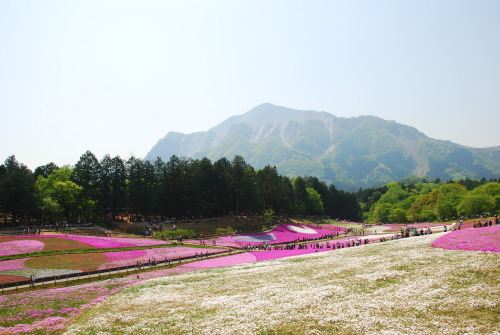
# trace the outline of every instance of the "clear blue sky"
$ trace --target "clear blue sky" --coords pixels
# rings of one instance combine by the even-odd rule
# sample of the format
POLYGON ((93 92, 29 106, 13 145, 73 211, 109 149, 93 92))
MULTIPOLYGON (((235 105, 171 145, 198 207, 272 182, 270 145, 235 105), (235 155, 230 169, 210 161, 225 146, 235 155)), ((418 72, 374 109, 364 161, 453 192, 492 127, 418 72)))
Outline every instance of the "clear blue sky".
POLYGON ((52 161, 59 165, 74 164, 86 150, 91 150, 100 160, 106 153, 126 159, 132 155, 142 158, 160 138, 170 131, 189 133, 207 130, 233 115, 242 114, 265 101, 291 108, 324 111, 343 117, 374 115, 415 127, 431 137, 474 147, 499 146, 500 139, 500 0, 343 1, 327 0, 198 0, 159 1, 137 0, 35 1, 0 0, 0 163, 12 154, 32 169, 52 161))

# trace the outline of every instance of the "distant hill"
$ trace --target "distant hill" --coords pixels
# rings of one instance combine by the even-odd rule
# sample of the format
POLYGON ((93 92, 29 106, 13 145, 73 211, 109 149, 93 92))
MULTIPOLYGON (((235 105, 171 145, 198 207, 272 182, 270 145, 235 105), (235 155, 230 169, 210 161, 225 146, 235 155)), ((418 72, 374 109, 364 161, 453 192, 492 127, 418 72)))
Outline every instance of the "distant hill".
POLYGON ((497 178, 500 174, 500 147, 478 149, 463 146, 447 141, 432 139, 412 127, 372 116, 364 116, 349 118, 340 118, 325 112, 295 110, 270 104, 263 104, 242 115, 231 117, 208 131, 189 134, 170 132, 151 149, 145 158, 154 161, 158 156, 167 162, 172 155, 196 158, 207 157, 213 161, 225 156, 230 160, 236 155, 243 156, 247 162, 257 169, 270 165, 275 165, 280 173, 291 177, 309 175, 334 184, 340 189, 349 190, 376 186, 401 179, 408 176, 426 176, 443 180, 469 178, 497 178))

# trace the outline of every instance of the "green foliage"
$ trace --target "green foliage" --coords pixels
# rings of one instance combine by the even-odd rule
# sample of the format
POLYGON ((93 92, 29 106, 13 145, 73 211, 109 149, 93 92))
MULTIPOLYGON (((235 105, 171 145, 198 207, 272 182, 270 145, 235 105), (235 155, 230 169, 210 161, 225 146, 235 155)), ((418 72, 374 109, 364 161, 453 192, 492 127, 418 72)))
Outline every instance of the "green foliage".
POLYGON ((320 214, 323 212, 324 208, 321 196, 314 188, 309 188, 309 186, 306 190, 308 194, 308 195, 306 206, 307 213, 320 214))
POLYGON ((48 176, 39 175, 36 181, 37 196, 40 202, 40 208, 45 218, 52 222, 58 220, 71 217, 79 196, 83 188, 70 180, 71 178, 72 170, 67 166, 53 170, 48 176))
POLYGON ((470 215, 481 214, 485 212, 489 212, 491 210, 495 208, 495 202, 493 197, 489 195, 485 194, 470 194, 463 199, 460 203, 457 209, 460 215, 470 215))
POLYGON ((183 238, 181 239, 188 238, 193 238, 196 236, 196 232, 194 230, 182 229, 178 229, 180 230, 162 231, 156 231, 154 234, 156 238, 164 240, 176 240, 179 238, 183 238))
MULTIPOLYGON (((406 178, 404 182, 391 182, 382 186, 351 193, 340 190, 313 176, 299 176, 293 179, 279 175, 277 167, 268 165, 257 171, 240 156, 235 156, 231 162, 224 157, 213 163, 208 158, 196 159, 173 156, 166 162, 159 158, 153 163, 132 157, 125 162, 119 157, 111 158, 108 154, 100 161, 90 152, 85 152, 73 169, 66 166, 59 168, 52 163, 37 169, 35 174, 10 156, 0 168, 0 210, 17 218, 24 216, 51 221, 67 219, 74 222, 78 219, 106 222, 120 212, 143 216, 197 218, 233 214, 261 213, 267 209, 279 214, 326 215, 337 219, 358 220, 362 218, 368 222, 408 222, 441 219, 445 220, 455 218, 460 215, 475 215, 500 208, 500 185, 497 180, 478 180, 470 179, 442 182, 438 179, 432 182, 425 178, 406 178), (35 206, 35 194, 38 201, 35 206)), ((345 152, 346 164, 353 166, 361 164, 350 152, 345 152)), ((374 171, 385 171, 386 165, 371 166, 370 158, 365 165, 374 171)), ((452 151, 456 159, 468 160, 465 153, 452 151)), ((357 150, 369 150, 365 147, 357 150)))
POLYGON ((274 218, 274 214, 275 214, 274 210, 269 208, 269 209, 264 210, 264 219, 266 227, 269 228, 273 225, 274 218))
POLYGON ((35 186, 34 179, 31 171, 24 165, 18 162, 14 156, 11 156, 6 159, 5 164, 0 166, 0 212, 7 213, 11 213, 14 221, 17 221, 18 216, 23 217, 28 216, 35 208, 35 195, 34 197, 35 186))
MULTIPOLYGON (((489 212, 498 208, 500 195, 500 184, 496 181, 480 184, 469 192, 462 181, 441 183, 438 179, 436 183, 423 183, 411 184, 399 183, 389 183, 380 188, 361 190, 356 194, 363 203, 364 211, 363 216, 367 222, 407 222, 443 220, 449 220, 462 216, 473 216, 489 212)), ((474 181, 470 180, 466 183, 473 185, 474 181)))
POLYGON ((216 228, 215 230, 215 234, 218 235, 229 235, 234 234, 234 229, 231 227, 229 226, 225 228, 216 228))
POLYGON ((292 185, 294 190, 296 207, 297 209, 297 213, 301 214, 305 214, 307 209, 307 203, 309 198, 309 194, 307 191, 305 182, 304 178, 300 177, 299 177, 292 179, 292 185))
POLYGON ((393 223, 398 223, 405 222, 406 220, 406 211, 400 208, 392 208, 388 216, 388 222, 393 223))

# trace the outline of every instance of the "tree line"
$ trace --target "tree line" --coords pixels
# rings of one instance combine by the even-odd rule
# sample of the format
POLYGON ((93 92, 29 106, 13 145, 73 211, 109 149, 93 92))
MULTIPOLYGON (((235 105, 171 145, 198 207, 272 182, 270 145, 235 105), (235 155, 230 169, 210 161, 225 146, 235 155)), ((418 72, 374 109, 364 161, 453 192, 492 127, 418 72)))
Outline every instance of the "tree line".
POLYGON ((234 214, 272 212, 281 215, 322 215, 351 220, 360 220, 361 209, 354 194, 336 189, 334 185, 328 185, 317 178, 308 176, 292 178, 280 175, 273 165, 256 170, 239 155, 230 160, 224 157, 212 163, 208 158, 196 159, 173 156, 166 162, 159 158, 153 162, 132 157, 126 160, 108 155, 99 160, 92 152, 86 151, 75 165, 60 167, 53 163, 37 167, 33 172, 11 155, 0 167, 0 213, 12 218, 13 223, 31 220, 49 222, 63 221, 76 222, 104 222, 113 220, 123 213, 144 217, 187 218, 212 217, 234 214))
POLYGON ((419 181, 411 180, 389 183, 380 187, 364 190, 359 190, 356 195, 363 210, 363 221, 374 223, 392 223, 429 222, 455 220, 461 217, 466 218, 475 218, 488 215, 496 215, 500 208, 500 179, 492 179, 488 181, 484 178, 480 180, 470 179, 442 182, 438 179, 433 181, 424 178, 419 181))

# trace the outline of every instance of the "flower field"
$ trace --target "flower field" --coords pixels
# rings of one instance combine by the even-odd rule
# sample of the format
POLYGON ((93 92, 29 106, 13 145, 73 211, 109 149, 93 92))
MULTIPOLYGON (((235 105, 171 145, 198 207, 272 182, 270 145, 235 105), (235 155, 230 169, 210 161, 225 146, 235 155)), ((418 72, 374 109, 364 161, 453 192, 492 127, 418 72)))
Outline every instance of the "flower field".
POLYGON ((135 281, 121 281, 117 282, 105 282, 97 284, 65 288, 41 290, 23 293, 0 296, 0 334, 60 334, 66 325, 66 323, 78 313, 102 301, 110 295, 129 285, 135 281))
POLYGON ((499 334, 500 286, 500 253, 472 253, 434 248, 429 245, 443 233, 429 235, 268 261, 208 269, 153 279, 123 290, 76 317, 66 330, 66 334, 156 334, 160 333, 177 334, 416 334, 499 334))
POLYGON ((144 238, 123 238, 101 237, 73 235, 26 235, 22 236, 0 236, 0 256, 5 256, 28 253, 39 251, 77 250, 82 249, 103 249, 114 248, 137 247, 161 245, 169 244, 169 242, 144 238))
POLYGON ((500 226, 490 226, 488 227, 476 228, 453 231, 435 240, 432 244, 432 246, 449 250, 468 250, 483 251, 500 252, 500 226))
POLYGON ((5 256, 42 251, 46 245, 42 242, 37 240, 29 240, 23 239, 21 240, 16 240, 8 241, 0 243, 0 256, 5 256))
POLYGON ((129 247, 148 247, 148 249, 110 252, 72 253, 23 258, 0 261, 0 285, 28 279, 32 275, 38 278, 57 276, 96 270, 101 270, 124 266, 135 265, 137 261, 147 263, 152 256, 158 261, 168 258, 175 259, 181 257, 193 256, 197 254, 215 253, 225 251, 224 249, 181 247, 172 246, 167 242, 149 239, 136 239, 67 235, 44 235, 40 236, 18 236, 0 237, 0 252, 2 256, 18 255, 38 251, 55 251, 93 249, 111 249, 129 247), (156 245, 164 247, 161 248, 149 248, 156 245))
MULTIPOLYGON (((319 229, 304 225, 299 225, 283 224, 276 227, 272 232, 256 234, 242 235, 237 235, 225 237, 221 237, 220 239, 228 242, 237 243, 241 245, 250 244, 261 244, 265 242, 269 244, 292 242, 298 240, 320 238, 330 234, 341 233, 344 229, 336 231, 332 229, 319 229)), ((334 228, 334 226, 330 226, 329 228, 334 228)))
POLYGON ((51 251, 72 250, 91 249, 95 249, 94 246, 74 240, 48 236, 7 236, 5 237, 0 237, 0 244, 1 256, 17 255, 39 251, 51 251))
MULTIPOLYGON (((157 269, 122 279, 66 288, 40 290, 0 296, 0 334, 158 334, 372 334, 500 334, 500 281, 499 226, 469 229, 333 250, 324 242, 314 243, 303 249, 286 250, 279 246, 271 246, 266 250, 254 250, 223 257, 201 260, 170 268, 157 269), (461 250, 496 251, 487 253, 465 252, 461 250)), ((34 257, 0 261, 0 283, 27 277, 34 271, 40 275, 68 271, 81 271, 84 267, 105 269, 118 266, 133 265, 140 259, 144 264, 151 256, 158 260, 225 251, 221 249, 170 246, 165 248, 34 257)), ((322 237, 332 233, 332 229, 317 229, 312 226, 296 225, 283 225, 271 232, 276 238, 275 243, 322 237)), ((334 241, 343 244, 362 236, 342 238, 334 241)), ((248 242, 227 240, 227 244, 252 245, 248 242)), ((93 247, 107 248, 99 237, 93 247)), ((114 241, 107 245, 116 245, 127 241, 114 241)), ((85 243, 83 238, 73 243, 85 243)))
POLYGON ((184 247, 171 247, 167 248, 159 248, 143 250, 112 252, 106 252, 107 262, 99 267, 101 269, 106 269, 116 267, 132 265, 136 264, 137 260, 143 263, 147 263, 148 259, 154 257, 156 261, 162 261, 168 258, 173 259, 198 255, 209 253, 218 253, 226 251, 226 249, 198 248, 184 247))

